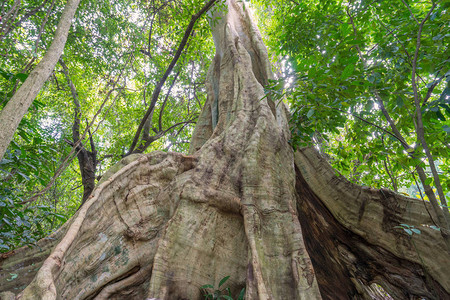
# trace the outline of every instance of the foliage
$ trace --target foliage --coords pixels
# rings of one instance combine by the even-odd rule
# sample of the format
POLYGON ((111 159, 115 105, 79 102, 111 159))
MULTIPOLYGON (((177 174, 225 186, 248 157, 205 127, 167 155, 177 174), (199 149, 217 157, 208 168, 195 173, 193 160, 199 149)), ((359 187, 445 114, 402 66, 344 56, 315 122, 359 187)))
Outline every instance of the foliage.
MULTIPOLYGON (((231 276, 227 276, 223 278, 222 278, 219 283, 217 289, 213 285, 209 284, 204 285, 200 288, 203 290, 205 299, 219 300, 222 299, 229 300, 233 300, 233 298, 231 294, 231 291, 229 287, 220 289, 230 277, 231 276)), ((243 300, 245 296, 245 288, 243 288, 236 299, 239 300, 243 300)))
MULTIPOLYGON (((48 196, 59 194, 59 196, 49 201, 42 200, 34 203, 25 203, 30 193, 44 185, 50 180, 58 161, 57 157, 62 143, 51 136, 52 132, 38 126, 38 120, 31 115, 22 121, 17 133, 18 138, 11 143, 9 150, 5 156, 0 162, 0 209, 0 251, 5 252, 20 246, 34 243, 51 232, 53 228, 57 228, 69 218, 76 210, 78 206, 70 205, 70 200, 62 196, 62 191, 57 190, 61 188, 57 184, 48 196), (66 199, 64 206, 58 203, 61 198, 66 199)), ((42 104, 38 100, 32 109, 35 114, 42 108, 42 104)), ((71 195, 77 197, 77 193, 71 195)))
MULTIPOLYGON (((68 68, 68 74, 76 90, 80 103, 80 134, 87 150, 97 152, 97 173, 98 178, 127 152, 139 122, 145 112, 152 91, 171 59, 191 16, 202 7, 203 1, 198 0, 184 3, 171 0, 138 1, 130 0, 115 1, 82 1, 76 15, 62 57, 68 68)), ((70 154, 75 113, 74 100, 62 68, 58 65, 21 123, 14 139, 0 165, 0 192, 2 221, 0 225, 1 253, 16 247, 33 243, 57 228, 76 211, 82 198, 82 180, 75 153, 70 154), (31 198, 40 190, 46 190, 41 197, 31 198)), ((158 150, 187 151, 189 137, 206 96, 203 91, 207 68, 213 52, 207 19, 202 18, 197 23, 186 48, 163 89, 152 120, 152 130, 163 130, 165 134, 151 144, 147 151, 158 150), (169 85, 173 85, 169 95, 169 85)), ((21 1, 19 7, 14 7, 15 0, 0 3, 0 46, 2 58, 0 62, 0 109, 6 104, 44 54, 53 37, 57 23, 66 2, 61 0, 21 1)))
MULTIPOLYGON (((450 179, 445 175, 449 169, 450 117, 450 98, 449 48, 450 42, 449 3, 440 2, 433 8, 434 2, 404 1, 274 1, 257 1, 261 20, 271 20, 268 26, 263 26, 269 47, 283 62, 280 68, 284 73, 280 80, 282 89, 278 89, 278 95, 287 95, 292 114, 293 146, 300 147, 312 143, 328 156, 332 165, 351 180, 375 187, 389 187, 395 190, 415 184, 414 170, 419 164, 428 170, 428 164, 417 134, 417 125, 413 90, 411 78, 419 26, 431 10, 430 16, 424 21, 416 63, 419 95, 426 139, 434 160, 438 162, 439 176, 446 194, 450 191, 450 179), (390 125, 382 111, 380 100, 407 143, 414 147, 409 154, 391 131, 390 125), (409 155, 413 150, 415 158, 409 155)), ((430 176, 425 183, 434 185, 434 179, 430 176)), ((273 92, 278 83, 274 82, 268 89, 273 92)))

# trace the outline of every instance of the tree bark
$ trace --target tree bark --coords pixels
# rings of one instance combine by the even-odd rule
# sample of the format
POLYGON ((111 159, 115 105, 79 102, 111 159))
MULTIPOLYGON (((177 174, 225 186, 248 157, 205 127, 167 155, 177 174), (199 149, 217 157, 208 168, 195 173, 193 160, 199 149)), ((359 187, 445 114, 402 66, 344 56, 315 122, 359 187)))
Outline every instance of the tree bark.
POLYGON ((45 55, 40 62, 31 73, 19 89, 9 101, 0 113, 0 159, 2 159, 7 148, 13 138, 15 132, 20 122, 42 87, 51 74, 63 51, 71 24, 80 0, 68 0, 60 19, 55 35, 54 39, 45 55))
POLYGON ((76 145, 77 157, 84 191, 83 192, 82 204, 88 199, 95 187, 95 181, 96 177, 95 175, 97 164, 97 153, 91 132, 89 130, 89 136, 91 151, 87 150, 82 141, 80 141, 81 109, 80 103, 76 89, 69 75, 67 66, 61 58, 59 61, 63 69, 62 70, 66 78, 69 88, 70 88, 74 105, 74 120, 72 128, 72 135, 73 143, 69 143, 73 146, 76 145))
POLYGON ((311 255, 323 298, 328 299, 382 299, 373 294, 373 283, 381 285, 387 293, 395 299, 448 299, 450 286, 448 251, 445 241, 439 231, 432 228, 436 217, 430 204, 383 189, 379 190, 355 185, 336 173, 326 161, 312 147, 296 152, 295 157, 299 213, 308 251, 311 255), (406 224, 420 230, 420 234, 409 235, 401 228, 396 228, 401 224, 406 224))
POLYGON ((431 299, 449 298, 450 270, 445 243, 439 232, 429 227, 435 215, 426 212, 430 205, 383 190, 376 190, 354 185, 337 174, 318 154, 314 148, 307 148, 294 153, 288 142, 290 135, 285 107, 281 104, 276 106, 264 97, 263 82, 272 76, 266 50, 247 10, 234 0, 227 0, 228 14, 217 8, 211 12, 213 18, 221 17, 213 28, 216 55, 209 71, 208 98, 192 138, 190 155, 159 152, 132 155, 123 159, 106 174, 91 196, 75 215, 49 242, 40 241, 49 247, 55 245, 50 256, 36 256, 36 249, 19 249, 16 254, 9 254, 0 264, 0 290, 13 292, 23 299, 202 299, 201 285, 217 284, 223 277, 230 276, 226 284, 234 297, 245 286, 247 299, 379 299, 384 291, 397 299, 414 299, 420 297, 431 299), (395 227, 404 222, 422 231, 410 237, 401 229, 395 227))

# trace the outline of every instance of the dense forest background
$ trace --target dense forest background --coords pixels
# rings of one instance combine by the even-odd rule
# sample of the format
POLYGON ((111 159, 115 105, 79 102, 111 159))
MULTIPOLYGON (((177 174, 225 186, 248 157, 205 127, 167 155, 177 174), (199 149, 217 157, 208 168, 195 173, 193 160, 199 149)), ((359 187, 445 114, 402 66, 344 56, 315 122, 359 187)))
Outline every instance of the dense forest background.
MULTIPOLYGON (((24 245, 31 245, 57 228, 75 213, 85 198, 90 175, 82 170, 94 166, 94 184, 99 181, 107 169, 132 152, 170 151, 187 152, 191 135, 205 99, 205 80, 214 52, 209 23, 218 21, 205 14, 196 19, 191 31, 187 31, 194 15, 203 7, 204 1, 121 1, 82 1, 77 11, 60 61, 19 126, 15 136, 0 164, 0 251, 5 252, 24 245), (169 75, 163 84, 164 73, 169 75), (183 46, 183 37, 189 37, 183 46)), ((449 168, 450 119, 450 3, 443 1, 300 1, 252 1, 252 9, 269 50, 277 78, 266 87, 267 96, 274 100, 284 99, 291 109, 292 147, 314 144, 336 169, 353 182, 378 188, 383 187, 428 201, 432 194, 447 209, 446 196, 450 190, 449 168)), ((35 1, 5 0, 0 5, 0 109, 5 106, 44 55, 53 38, 65 1, 53 0, 35 1)), ((410 235, 421 233, 404 223, 403 228, 410 235)))

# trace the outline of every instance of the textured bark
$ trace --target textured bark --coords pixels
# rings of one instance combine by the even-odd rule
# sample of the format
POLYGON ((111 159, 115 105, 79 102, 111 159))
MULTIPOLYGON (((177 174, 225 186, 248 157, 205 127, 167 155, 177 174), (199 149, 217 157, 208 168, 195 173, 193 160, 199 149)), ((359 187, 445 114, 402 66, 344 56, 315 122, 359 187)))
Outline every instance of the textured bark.
POLYGON ((54 38, 47 52, 40 62, 31 73, 19 89, 0 112, 0 159, 2 159, 7 148, 13 138, 15 132, 20 122, 42 87, 52 72, 62 53, 65 45, 72 20, 79 4, 80 0, 68 0, 60 19, 54 38))
POLYGON ((319 154, 313 149, 309 148, 295 153, 299 213, 308 251, 311 255, 323 299, 386 299, 376 297, 372 287, 373 282, 379 284, 395 299, 449 299, 450 281, 450 264, 448 258, 448 250, 441 234, 430 227, 436 219, 430 203, 425 203, 417 199, 408 198, 388 190, 379 190, 358 186, 349 182, 342 176, 337 175, 319 154), (410 236, 400 228, 394 228, 400 224, 407 224, 419 229, 421 233, 410 236))
POLYGON ((441 234, 426 226, 432 223, 421 201, 399 196, 386 190, 379 191, 353 185, 335 173, 314 149, 304 149, 294 154, 288 143, 289 131, 284 105, 272 105, 264 96, 263 84, 271 75, 266 50, 246 10, 233 0, 228 0, 228 15, 212 10, 213 18, 222 15, 212 30, 217 51, 209 73, 208 98, 192 139, 190 155, 159 152, 143 155, 138 154, 127 157, 111 169, 78 212, 50 241, 40 241, 53 251, 44 261, 35 249, 21 249, 0 262, 0 291, 13 291, 21 299, 202 299, 200 285, 217 284, 224 276, 231 276, 227 284, 235 296, 245 286, 247 299, 369 299, 381 293, 371 284, 378 283, 396 299, 413 299, 418 296, 434 299, 449 297, 450 266, 441 253, 447 253, 441 234), (422 234, 410 238, 394 225, 405 223, 421 228, 422 234), (19 275, 11 280, 11 273, 19 275))

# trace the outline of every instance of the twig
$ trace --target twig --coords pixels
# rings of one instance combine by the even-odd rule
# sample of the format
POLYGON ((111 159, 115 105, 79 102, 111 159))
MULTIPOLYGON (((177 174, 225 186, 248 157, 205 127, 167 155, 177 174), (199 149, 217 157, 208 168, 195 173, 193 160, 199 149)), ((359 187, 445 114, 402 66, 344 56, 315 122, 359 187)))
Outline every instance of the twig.
POLYGON ((181 70, 176 73, 170 86, 167 92, 163 103, 160 110, 159 115, 158 125, 159 127, 159 131, 162 131, 162 116, 170 94, 173 87, 181 71, 181 70))
POLYGON ((350 112, 345 111, 341 109, 324 105, 321 106, 325 107, 345 113, 351 115, 359 120, 364 122, 365 123, 377 128, 391 136, 400 142, 400 143, 405 144, 409 147, 401 136, 399 137, 395 134, 378 125, 375 124, 357 115, 350 112))
POLYGON ((402 2, 408 9, 410 13, 410 14, 415 21, 418 26, 419 24, 419 23, 416 17, 415 16, 412 12, 410 6, 404 1, 406 0, 402 0, 402 2))
POLYGON ((49 16, 54 6, 55 2, 55 0, 52 0, 52 2, 48 10, 47 11, 43 21, 39 29, 38 35, 35 42, 35 47, 34 51, 36 57, 37 56, 37 52, 40 40, 49 16))

